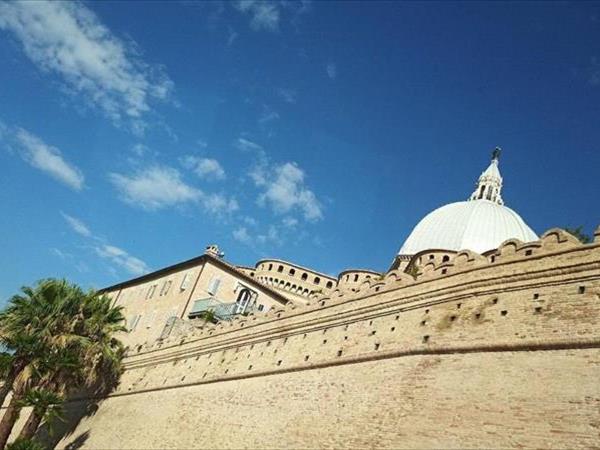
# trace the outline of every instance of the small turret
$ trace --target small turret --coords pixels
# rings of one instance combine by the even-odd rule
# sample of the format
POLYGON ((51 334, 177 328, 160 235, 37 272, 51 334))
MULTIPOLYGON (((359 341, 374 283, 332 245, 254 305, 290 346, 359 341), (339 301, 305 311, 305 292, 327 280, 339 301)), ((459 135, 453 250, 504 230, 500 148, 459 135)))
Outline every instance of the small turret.
POLYGON ((219 246, 215 244, 211 244, 206 247, 205 254, 221 259, 225 256, 225 253, 220 251, 219 246))

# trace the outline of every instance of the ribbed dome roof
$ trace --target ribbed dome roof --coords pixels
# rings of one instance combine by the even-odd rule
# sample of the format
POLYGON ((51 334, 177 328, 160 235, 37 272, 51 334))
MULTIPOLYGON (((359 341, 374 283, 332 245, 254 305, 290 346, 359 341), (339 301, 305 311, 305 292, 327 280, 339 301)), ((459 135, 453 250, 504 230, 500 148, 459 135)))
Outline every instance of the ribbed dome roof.
POLYGON ((421 220, 413 230, 398 253, 411 255, 427 249, 461 250, 467 249, 480 253, 496 248, 504 241, 511 238, 515 238, 525 242, 537 240, 537 236, 515 211, 507 207, 488 200, 475 200, 452 203, 441 207, 430 213, 421 220))
POLYGON ((489 166, 480 176, 475 190, 468 201, 452 203, 441 207, 430 213, 421 220, 413 230, 399 251, 400 255, 413 255, 421 251, 430 249, 451 250, 457 251, 467 249, 480 253, 497 248, 505 240, 515 238, 525 242, 537 240, 537 236, 525 223, 517 213, 504 205, 501 194, 503 181, 498 166, 498 160, 500 153, 500 149, 496 148, 492 155, 492 160, 489 166))

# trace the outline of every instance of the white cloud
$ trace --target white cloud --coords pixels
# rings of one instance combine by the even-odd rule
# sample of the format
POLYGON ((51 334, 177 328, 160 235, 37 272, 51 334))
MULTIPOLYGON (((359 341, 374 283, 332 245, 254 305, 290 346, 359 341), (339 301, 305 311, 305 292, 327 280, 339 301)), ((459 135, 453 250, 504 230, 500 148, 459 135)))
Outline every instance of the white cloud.
POLYGON ((135 257, 130 255, 124 250, 115 246, 107 244, 103 244, 94 248, 98 255, 109 260, 113 263, 123 268, 132 274, 137 275, 141 275, 149 271, 148 267, 145 262, 135 257))
POLYGON ((283 100, 288 103, 294 104, 297 100, 297 95, 296 91, 292 89, 278 88, 276 91, 277 95, 283 100))
POLYGON ((329 78, 333 80, 334 79, 337 77, 337 68, 336 64, 332 62, 328 62, 326 65, 326 72, 329 78))
POLYGON ((228 26, 228 33, 227 46, 230 47, 231 47, 238 36, 238 34, 232 27, 228 26))
POLYGON ((239 227, 233 231, 233 235, 234 239, 242 243, 246 244, 250 244, 252 243, 252 239, 246 227, 239 227))
POLYGON ((237 202, 234 198, 228 198, 222 194, 210 193, 212 194, 203 194, 200 199, 201 203, 206 210, 216 216, 227 215, 238 210, 239 206, 237 202))
POLYGON ((241 226, 234 230, 232 234, 235 240, 252 247, 256 245, 264 245, 270 243, 278 245, 282 245, 283 240, 280 236, 278 229, 274 225, 270 225, 267 229, 266 233, 252 235, 245 226, 241 226))
POLYGON ((249 225, 254 227, 258 225, 258 221, 252 217, 246 216, 243 219, 244 222, 249 225))
POLYGON ((169 167, 153 166, 148 168, 129 175, 114 173, 109 174, 109 179, 118 190, 122 199, 126 202, 150 210, 154 210, 201 199, 202 191, 186 184, 177 170, 169 167))
POLYGON ((246 14, 250 17, 250 25, 253 30, 258 31, 262 30, 271 31, 277 31, 279 26, 280 16, 280 10, 278 5, 274 1, 260 0, 240 0, 234 4, 236 9, 246 14))
POLYGON ((267 105, 263 105, 262 111, 258 120, 259 124, 264 127, 266 125, 270 122, 274 121, 275 120, 280 119, 280 114, 275 111, 267 105))
POLYGON ((137 156, 140 157, 145 155, 149 150, 149 148, 145 145, 141 143, 137 143, 131 147, 131 151, 137 156))
POLYGON ((114 173, 109 174, 109 179, 118 190, 122 200, 134 206, 149 210, 155 210, 188 203, 199 204, 208 212, 216 216, 228 215, 240 208, 234 197, 229 198, 223 194, 217 193, 207 193, 184 182, 179 171, 171 167, 155 165, 138 171, 130 175, 114 173))
POLYGON ((85 237, 91 237, 92 235, 90 230, 83 221, 80 220, 63 212, 61 212, 62 217, 64 218, 72 229, 72 230, 81 235, 85 237))
POLYGON ((298 221, 296 218, 292 217, 286 217, 284 218, 283 218, 282 222, 285 227, 292 228, 298 225, 298 221))
POLYGON ((46 173, 55 179, 73 189, 79 191, 83 189, 84 185, 84 177, 81 171, 75 166, 67 162, 58 149, 45 143, 40 139, 23 129, 18 128, 12 132, 7 132, 14 142, 22 158, 32 166, 46 173))
POLYGON ((249 140, 243 138, 239 138, 234 142, 234 146, 238 149, 244 151, 254 151, 263 150, 263 147, 249 140))
POLYGON ((116 124, 127 118, 137 132, 145 127, 142 116, 150 111, 150 100, 167 100, 174 85, 160 67, 152 67, 141 60, 134 44, 127 44, 111 33, 91 10, 80 2, 57 2, 53 1, 19 2, 0 2, 0 28, 11 31, 22 44, 25 52, 32 62, 43 70, 60 75, 68 89, 78 96, 83 96, 87 103, 98 108, 116 124))
MULTIPOLYGON (((271 165, 266 151, 259 145, 240 137, 236 142, 238 148, 253 154, 254 161, 247 174, 257 187, 261 188, 263 192, 258 196, 258 203, 262 206, 269 205, 276 214, 285 214, 299 211, 305 219, 312 222, 322 219, 323 215, 322 206, 313 191, 304 186, 305 173, 296 163, 290 162, 275 166, 271 165)), ((294 219, 289 215, 284 221, 284 225, 291 227, 294 219)))
POLYGON ((201 179, 214 180, 224 180, 226 177, 225 172, 220 163, 216 159, 204 158, 189 155, 181 159, 182 164, 188 169, 193 170, 201 179))
POLYGON ((268 228, 267 233, 263 234, 257 235, 256 240, 259 244, 273 243, 279 245, 281 245, 283 242, 282 238, 280 237, 278 229, 274 225, 270 225, 268 228))
MULTIPOLYGON (((62 212, 60 213, 73 231, 89 239, 93 244, 93 248, 96 254, 101 257, 109 260, 114 264, 123 268, 133 275, 140 275, 149 271, 149 269, 145 262, 138 258, 131 255, 124 250, 109 243, 103 238, 94 235, 85 223, 77 218, 62 212)), ((72 256, 57 249, 51 249, 56 255, 64 259, 67 256, 72 256)), ((87 266, 81 262, 77 267, 80 271, 87 266)))
POLYGON ((50 252, 56 256, 63 260, 71 259, 73 256, 73 255, 69 253, 53 247, 54 248, 50 248, 50 252))
POLYGON ((280 214, 288 213, 296 209, 300 211, 306 220, 312 221, 321 220, 323 216, 321 203, 318 200, 313 192, 305 187, 304 183, 305 173, 294 163, 289 162, 276 167, 273 171, 272 175, 268 176, 263 171, 253 176, 256 185, 264 187, 265 191, 259 196, 259 204, 270 205, 275 213, 280 214))

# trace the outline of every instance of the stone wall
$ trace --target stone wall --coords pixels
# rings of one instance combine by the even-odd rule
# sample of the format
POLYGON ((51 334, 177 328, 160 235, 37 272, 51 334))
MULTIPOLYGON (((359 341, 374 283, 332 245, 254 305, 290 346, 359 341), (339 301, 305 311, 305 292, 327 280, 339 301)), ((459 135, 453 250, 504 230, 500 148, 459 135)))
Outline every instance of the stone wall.
POLYGON ((84 448, 437 448, 505 448, 512 447, 565 448, 597 448, 600 423, 599 398, 600 352, 596 349, 575 350, 419 355, 284 373, 168 389, 111 398, 103 402, 95 415, 83 420, 78 427, 60 446, 83 441, 84 448))
MULTIPOLYGON (((379 281, 366 281, 357 292, 334 291, 331 296, 305 306, 294 305, 203 329, 130 353, 119 389, 94 414, 82 420, 62 442, 62 447, 76 441, 89 448, 276 447, 590 447, 599 444, 600 428, 600 242, 583 246, 560 230, 550 230, 539 242, 525 245, 511 240, 487 257, 462 251, 449 261, 425 266, 417 279, 394 270, 379 281)), ((73 411, 81 405, 72 402, 73 411)))

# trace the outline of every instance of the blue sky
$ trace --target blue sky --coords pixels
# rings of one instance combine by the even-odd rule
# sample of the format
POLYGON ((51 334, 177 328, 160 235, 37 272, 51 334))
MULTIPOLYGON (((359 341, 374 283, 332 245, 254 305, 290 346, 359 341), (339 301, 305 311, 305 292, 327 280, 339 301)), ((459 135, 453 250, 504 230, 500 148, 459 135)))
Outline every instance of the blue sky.
POLYGON ((598 224, 597 195, 600 191, 600 3, 400 2, 135 2, 0 3, 0 245, 0 300, 42 277, 67 277, 86 286, 100 287, 201 254, 208 243, 219 243, 231 262, 250 265, 263 256, 287 259, 334 275, 349 266, 385 270, 418 219, 439 205, 468 198, 495 145, 502 147, 503 197, 539 235, 553 226, 584 226, 589 235, 598 224))

